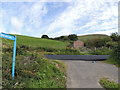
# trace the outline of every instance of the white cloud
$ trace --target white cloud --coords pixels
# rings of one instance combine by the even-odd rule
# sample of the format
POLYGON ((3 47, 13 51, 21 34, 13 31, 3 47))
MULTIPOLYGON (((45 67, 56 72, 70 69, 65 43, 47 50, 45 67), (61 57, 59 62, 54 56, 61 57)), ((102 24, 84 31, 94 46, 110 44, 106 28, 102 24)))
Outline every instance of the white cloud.
POLYGON ((118 17, 118 7, 114 6, 110 7, 108 7, 107 10, 104 11, 99 19, 102 20, 109 19, 113 17, 111 16, 118 17))
POLYGON ((31 12, 29 13, 32 19, 33 17, 36 21, 37 18, 39 18, 47 13, 47 10, 44 4, 45 3, 37 3, 33 4, 29 11, 31 12))
POLYGON ((3 21, 2 23, 3 19, 3 16, 6 14, 4 10, 0 10, 0 32, 5 32, 6 31, 3 25, 3 21), (5 14, 2 14, 3 13, 5 14))
POLYGON ((110 34, 114 33, 119 31, 116 29, 110 29, 112 30, 102 31, 98 31, 93 33, 96 34, 101 34, 112 35, 110 34))
MULTIPOLYGON (((73 0, 0 0, 2 2, 71 2, 73 0)), ((78 0, 74 0, 76 1, 78 0)))
POLYGON ((85 25, 81 27, 76 28, 76 30, 81 30, 85 28, 93 26, 97 24, 97 21, 92 21, 90 22, 85 25))
POLYGON ((14 31, 10 31, 9 33, 13 34, 22 35, 22 33, 17 31, 18 30, 14 31))
POLYGON ((39 28, 42 22, 42 18, 46 13, 47 15, 47 11, 48 12, 44 3, 35 3, 35 5, 34 3, 27 14, 30 14, 28 16, 30 20, 30 23, 36 27, 37 28, 39 28))
MULTIPOLYGON (((110 29, 112 30, 102 31, 95 31, 94 34, 101 34, 112 35, 110 34, 114 33, 119 31, 116 29, 110 29)), ((92 34, 94 33, 87 32, 86 33, 78 34, 78 36, 85 35, 92 34)))
POLYGON ((69 28, 65 28, 57 32, 53 33, 52 32, 52 37, 55 37, 56 35, 56 37, 60 35, 66 35, 71 34, 73 33, 69 30, 67 29, 69 28))
MULTIPOLYGON (((84 33, 106 33, 113 32, 110 30, 116 31, 118 27, 117 28, 118 22, 117 23, 118 13, 118 8, 116 3, 112 2, 105 3, 105 0, 82 0, 78 2, 74 2, 74 1, 69 3, 69 7, 61 13, 60 14, 54 21, 49 24, 49 23, 45 26, 42 27, 42 23, 46 22, 48 21, 43 21, 43 16, 48 15, 49 15, 48 11, 49 9, 47 10, 45 2, 35 2, 30 5, 25 4, 21 4, 21 7, 18 8, 18 11, 20 11, 17 16, 9 16, 8 14, 7 18, 9 17, 11 21, 11 23, 14 28, 12 28, 10 32, 13 33, 29 34, 32 35, 33 33, 33 36, 37 34, 37 35, 41 34, 40 35, 44 33, 44 34, 48 34, 50 36, 54 37, 62 35, 65 35, 73 33, 83 34, 84 33), (99 31, 105 29, 107 31, 99 31), (14 30, 16 31, 13 31, 14 30)), ((61 4, 59 7, 61 8, 61 4)), ((5 30, 3 27, 1 28, 5 30)), ((56 3, 58 2, 54 3, 57 5, 56 3)), ((15 12, 17 11, 12 11, 15 12)), ((54 17, 53 15, 52 17, 54 17)))
POLYGON ((0 33, 3 32, 7 31, 5 29, 5 27, 4 29, 1 25, 0 27, 0 33))
MULTIPOLYGON (((63 12, 63 13, 58 16, 59 17, 55 19, 53 23, 50 24, 47 31, 46 32, 46 33, 50 33, 56 30, 57 28, 57 30, 61 30, 65 28, 69 28, 66 30, 70 30, 73 29, 74 25, 74 20, 77 20, 80 16, 77 14, 79 13, 77 7, 69 6, 71 7, 67 7, 69 8, 63 12)), ((83 6, 78 6, 81 7, 83 6)))
MULTIPOLYGON (((70 1, 74 2, 78 2, 83 1, 85 0, 0 0, 2 2, 72 2, 70 1)), ((107 2, 111 2, 120 1, 118 0, 102 0, 101 1, 107 2)), ((90 2, 92 0, 87 1, 90 2)))
MULTIPOLYGON (((105 2, 104 0, 83 0, 80 2, 76 2, 72 5, 68 7, 68 9, 63 12, 63 13, 59 15, 59 17, 54 20, 53 23, 50 24, 47 31, 45 33, 51 34, 53 37, 54 35, 55 30, 58 36, 62 35, 67 32, 69 33, 82 32, 83 30, 87 32, 91 31, 92 29, 93 31, 98 30, 98 31, 101 30, 107 29, 109 30, 103 32, 106 34, 106 32, 110 32, 109 29, 110 29, 115 28, 117 29, 117 24, 118 26, 117 19, 118 13, 118 9, 117 5, 114 4, 114 2, 110 2, 106 3, 105 2), (86 19, 88 16, 90 19, 90 21, 86 22, 85 25, 80 26, 75 24, 78 22, 79 25, 79 22, 82 23, 82 19, 86 19), (99 24, 100 20, 103 23, 99 24), (63 31, 64 29, 65 31, 65 32, 63 31), (84 29, 87 28, 89 29, 84 29), (78 20, 80 21, 77 21, 78 20)), ((92 32, 95 33, 97 32, 92 32)))
POLYGON ((27 35, 28 34, 32 35, 33 33, 33 36, 38 33, 40 33, 39 29, 41 25, 42 21, 42 17, 46 14, 47 14, 47 10, 45 5, 44 3, 40 3, 32 2, 30 3, 25 3, 27 4, 21 3, 23 4, 19 3, 16 3, 16 5, 10 6, 11 4, 9 6, 9 2, 8 4, 8 6, 6 2, 7 7, 9 7, 5 9, 0 9, 0 11, 2 10, 2 13, 0 15, 0 19, 3 19, 2 21, 0 20, 1 22, 0 28, 3 29, 3 27, 2 27, 3 25, 5 30, 4 31, 8 33, 21 34, 27 35), (17 13, 17 15, 14 14, 17 13), (9 22, 10 20, 10 24, 9 22))
POLYGON ((24 22, 28 22, 26 24, 26 26, 29 22, 29 26, 34 26, 35 28, 39 28, 42 22, 42 18, 46 13, 47 15, 47 11, 48 12, 44 3, 38 3, 40 2, 36 3, 33 3, 31 6, 31 7, 23 5, 21 8, 21 12, 22 10, 20 17, 23 21, 24 22), (27 21, 26 20, 27 18, 27 21))
POLYGON ((16 17, 12 17, 11 19, 11 23, 16 29, 24 27, 23 26, 23 22, 22 22, 16 17))

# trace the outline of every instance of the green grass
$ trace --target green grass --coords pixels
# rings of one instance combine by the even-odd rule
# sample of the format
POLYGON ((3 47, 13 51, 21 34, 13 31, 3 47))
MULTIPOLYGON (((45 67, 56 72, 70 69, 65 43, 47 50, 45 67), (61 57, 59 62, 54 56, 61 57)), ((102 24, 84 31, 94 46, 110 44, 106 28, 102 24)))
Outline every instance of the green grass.
POLYGON ((65 49, 67 45, 67 43, 59 41, 36 38, 26 36, 22 36, 18 35, 17 38, 17 50, 16 63, 15 78, 16 79, 12 80, 11 75, 12 54, 13 42, 9 40, 5 39, 3 39, 2 57, 2 78, 2 84, 3 88, 65 88, 66 86, 66 75, 65 64, 62 62, 53 60, 49 60, 44 58, 43 55, 45 51, 40 51, 36 48, 47 48, 50 50, 55 49, 59 50, 60 49, 65 49))
MULTIPOLYGON (((46 48, 59 49, 66 49, 66 48, 68 44, 65 42, 54 40, 45 39, 32 37, 19 35, 15 35, 17 36, 17 45, 19 46, 20 45, 24 45, 32 47, 39 47, 46 48)), ((4 39, 3 38, 3 42, 7 43, 12 44, 12 41, 4 39)))
POLYGON ((101 47, 103 48, 96 48, 96 50, 92 48, 82 48, 79 50, 72 49, 60 50, 52 52, 45 52, 45 54, 52 55, 111 55, 109 54, 113 51, 112 50, 106 47, 101 47))
POLYGON ((120 63, 119 63, 115 60, 109 58, 109 59, 104 61, 104 63, 106 63, 114 65, 117 67, 120 67, 120 63))
POLYGON ((88 35, 78 36, 78 39, 84 42, 86 42, 95 38, 100 38, 109 37, 107 35, 101 34, 92 34, 88 35))
POLYGON ((120 90, 120 88, 118 89, 119 85, 120 84, 118 84, 113 81, 108 80, 108 78, 101 78, 99 81, 99 82, 101 85, 101 86, 107 90, 113 90, 114 89, 115 90, 120 90))
POLYGON ((13 54, 8 51, 4 52, 3 50, 2 61, 3 59, 2 66, 3 64, 2 70, 3 88, 65 88, 66 86, 66 76, 65 64, 63 62, 54 60, 49 60, 42 57, 43 52, 40 52, 35 50, 29 51, 25 49, 24 51, 24 55, 21 54, 21 55, 18 54, 16 58, 16 67, 15 78, 16 79, 12 80, 11 75, 11 69, 12 55, 13 54))

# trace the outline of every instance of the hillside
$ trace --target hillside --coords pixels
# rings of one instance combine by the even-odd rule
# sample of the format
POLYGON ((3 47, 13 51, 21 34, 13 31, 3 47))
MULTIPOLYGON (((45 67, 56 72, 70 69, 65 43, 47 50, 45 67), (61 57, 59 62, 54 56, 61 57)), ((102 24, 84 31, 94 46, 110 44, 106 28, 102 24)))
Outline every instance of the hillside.
POLYGON ((49 60, 43 57, 44 51, 41 51, 33 47, 39 47, 57 49, 62 49, 66 48, 67 44, 63 42, 59 41, 43 39, 31 37, 25 36, 17 35, 17 53, 16 58, 15 73, 15 77, 14 81, 11 77, 11 70, 12 60, 12 56, 13 44, 11 40, 3 39, 2 40, 3 44, 2 42, 2 87, 5 88, 65 88, 66 82, 65 66, 63 62, 55 60, 49 60), (31 47, 28 47, 29 46, 31 47), (26 48, 27 47, 29 48, 26 48))
MULTIPOLYGON (((79 36, 77 35, 79 40, 83 41, 84 42, 89 41, 87 40, 91 40, 97 38, 101 38, 110 37, 108 35, 102 34, 88 34, 90 35, 85 35, 79 36)), ((53 38, 56 40, 63 41, 69 41, 69 38, 68 37, 69 35, 66 36, 61 36, 53 38)))
MULTIPOLYGON (((15 35, 17 36, 17 45, 24 45, 34 47, 39 47, 46 48, 59 49, 65 49, 67 47, 67 43, 65 42, 54 40, 45 39, 32 37, 19 35, 15 35)), ((13 43, 9 40, 3 39, 3 44, 4 42, 9 44, 13 43)))
POLYGON ((84 42, 88 41, 95 38, 101 38, 110 37, 108 35, 102 34, 92 34, 88 35, 78 36, 78 39, 84 42))

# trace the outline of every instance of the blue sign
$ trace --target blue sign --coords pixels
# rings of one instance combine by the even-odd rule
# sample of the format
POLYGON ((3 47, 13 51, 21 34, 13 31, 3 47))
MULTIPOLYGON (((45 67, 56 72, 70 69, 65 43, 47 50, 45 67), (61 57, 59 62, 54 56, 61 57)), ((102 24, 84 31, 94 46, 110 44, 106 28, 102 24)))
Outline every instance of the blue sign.
POLYGON ((12 40, 15 40, 15 36, 9 35, 10 34, 1 33, 1 37, 4 38, 12 40))
POLYGON ((15 66, 16 54, 16 36, 11 35, 4 33, 0 33, 0 37, 2 38, 9 39, 14 41, 13 53, 12 66, 12 77, 14 80, 15 72, 15 66))

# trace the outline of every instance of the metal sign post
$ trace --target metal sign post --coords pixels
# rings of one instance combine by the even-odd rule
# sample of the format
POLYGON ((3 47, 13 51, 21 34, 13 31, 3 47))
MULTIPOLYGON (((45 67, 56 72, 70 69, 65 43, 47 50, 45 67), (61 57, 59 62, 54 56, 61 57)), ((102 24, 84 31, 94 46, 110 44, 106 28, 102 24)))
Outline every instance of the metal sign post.
POLYGON ((13 54, 12 67, 12 78, 14 78, 15 72, 15 66, 16 54, 16 37, 15 35, 14 46, 13 50, 13 54))
POLYGON ((16 39, 17 41, 16 36, 11 35, 4 33, 0 33, 0 37, 2 38, 9 39, 14 41, 13 53, 12 66, 12 77, 14 80, 15 72, 15 66, 16 54, 16 39))

